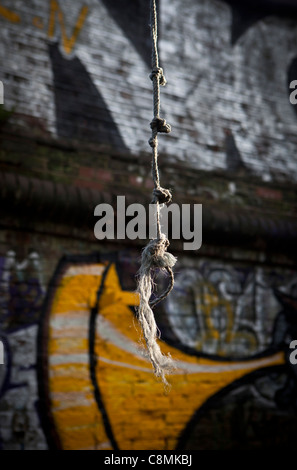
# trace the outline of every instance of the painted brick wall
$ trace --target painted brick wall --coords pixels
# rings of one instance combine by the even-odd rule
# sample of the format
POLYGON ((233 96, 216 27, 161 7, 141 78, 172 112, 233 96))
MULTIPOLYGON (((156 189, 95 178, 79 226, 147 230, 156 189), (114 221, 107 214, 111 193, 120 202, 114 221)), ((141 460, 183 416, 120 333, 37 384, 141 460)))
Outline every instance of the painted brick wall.
MULTIPOLYGON (((296 147, 295 127, 296 115, 289 101, 288 72, 295 58, 296 42, 296 21, 291 18, 266 15, 257 22, 252 13, 244 10, 242 14, 250 28, 233 12, 233 24, 237 18, 239 31, 232 45, 232 9, 226 3, 218 1, 160 1, 160 56, 169 83, 162 92, 162 106, 164 115, 172 125, 173 133, 160 141, 161 150, 173 161, 180 161, 189 166, 204 169, 226 169, 242 165, 267 180, 282 176, 288 179, 296 179, 295 151, 296 147), (231 133, 238 152, 226 158, 226 147, 231 133)), ((28 5, 21 1, 10 2, 4 0, 2 4, 1 25, 1 78, 4 83, 6 108, 15 110, 15 120, 27 127, 36 126, 43 133, 49 133, 55 137, 72 138, 104 143, 139 156, 141 152, 147 152, 147 136, 152 113, 151 83, 148 77, 150 67, 149 22, 148 2, 139 1, 123 8, 121 2, 87 1, 83 2, 33 1, 28 5)))
POLYGON ((155 311, 164 351, 170 352, 179 366, 170 379, 172 389, 167 395, 137 347, 139 339, 133 312, 137 302, 134 292, 142 241, 99 242, 94 236, 94 207, 104 201, 116 207, 116 196, 126 194, 127 203, 151 201, 149 126, 152 115, 149 14, 148 1, 54 0, 25 2, 2 0, 0 4, 0 79, 4 85, 4 101, 0 116, 0 339, 4 346, 4 364, 0 364, 0 449, 222 449, 293 448, 296 441, 296 370, 289 360, 289 341, 297 339, 296 322, 296 176, 296 111, 289 101, 289 81, 295 79, 297 10, 293 1, 258 2, 244 8, 238 1, 160 0, 159 5, 159 52, 168 83, 161 91, 162 114, 172 126, 172 133, 159 139, 161 176, 165 186, 173 189, 174 203, 203 203, 203 246, 198 252, 184 253, 180 241, 172 241, 172 250, 178 257, 175 290, 155 311), (97 309, 96 296, 105 272, 105 276, 97 309))

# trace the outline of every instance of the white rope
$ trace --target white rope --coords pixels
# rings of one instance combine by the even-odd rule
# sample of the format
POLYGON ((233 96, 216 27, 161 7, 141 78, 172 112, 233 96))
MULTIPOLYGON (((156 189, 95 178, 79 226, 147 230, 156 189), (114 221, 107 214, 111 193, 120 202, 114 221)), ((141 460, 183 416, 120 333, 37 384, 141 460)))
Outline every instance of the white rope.
POLYGON ((149 75, 153 83, 153 102, 154 116, 150 125, 152 130, 152 134, 149 143, 152 148, 152 177, 154 182, 153 201, 156 205, 156 214, 157 238, 149 242, 142 252, 141 265, 138 274, 138 280, 137 291, 140 298, 140 302, 137 312, 139 322, 142 328, 143 334, 148 352, 148 356, 153 366, 156 376, 161 377, 164 384, 168 385, 165 375, 171 372, 175 367, 170 355, 163 355, 157 342, 157 338, 159 332, 152 309, 158 303, 167 297, 174 285, 174 277, 172 269, 176 262, 176 258, 171 254, 167 252, 169 242, 165 235, 161 232, 160 213, 160 204, 169 203, 173 199, 170 191, 161 187, 160 182, 158 166, 158 132, 169 133, 171 128, 164 119, 160 118, 160 85, 164 86, 166 82, 163 72, 163 69, 159 67, 159 61, 157 45, 157 12, 155 0, 151 0, 151 25, 152 47, 152 73, 149 75), (169 274, 170 282, 165 292, 153 301, 150 301, 153 289, 153 277, 155 269, 160 269, 169 274))

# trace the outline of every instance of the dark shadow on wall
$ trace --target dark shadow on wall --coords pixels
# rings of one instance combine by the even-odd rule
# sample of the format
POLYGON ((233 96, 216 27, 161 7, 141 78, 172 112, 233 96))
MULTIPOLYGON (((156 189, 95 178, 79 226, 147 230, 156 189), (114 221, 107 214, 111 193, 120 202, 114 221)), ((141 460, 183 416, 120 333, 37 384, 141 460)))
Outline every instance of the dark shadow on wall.
MULTIPOLYGON (((102 0, 110 15, 117 23, 122 30, 125 36, 129 39, 133 46, 146 64, 150 67, 151 63, 151 52, 150 23, 150 0, 102 0)), ((158 28, 160 34, 160 24, 158 28)))
POLYGON ((226 157, 225 161, 226 167, 229 172, 233 173, 241 171, 247 171, 246 165, 243 163, 242 157, 238 148, 234 137, 231 130, 225 128, 225 145, 226 157))
POLYGON ((85 67, 77 57, 69 59, 63 57, 59 49, 59 43, 54 44, 49 44, 49 55, 52 63, 56 116, 56 123, 58 136, 62 138, 105 144, 110 146, 114 149, 127 152, 128 150, 112 117, 99 91, 92 81, 91 77, 85 67))
POLYGON ((297 420, 296 407, 288 403, 288 408, 280 409, 276 400, 276 395, 286 382, 287 372, 286 366, 276 366, 255 371, 234 382, 211 397, 197 412, 192 418, 183 432, 178 445, 178 450, 292 450, 296 448, 297 430, 297 420))
POLYGON ((285 365, 263 368, 246 375, 222 389, 206 401, 195 413, 182 433, 179 440, 178 449, 196 450, 295 450, 297 435, 297 365, 290 364, 291 340, 296 339, 297 329, 297 309, 296 286, 293 286, 294 295, 288 295, 274 288, 274 293, 282 308, 275 320, 272 336, 271 347, 276 351, 284 351, 285 365))

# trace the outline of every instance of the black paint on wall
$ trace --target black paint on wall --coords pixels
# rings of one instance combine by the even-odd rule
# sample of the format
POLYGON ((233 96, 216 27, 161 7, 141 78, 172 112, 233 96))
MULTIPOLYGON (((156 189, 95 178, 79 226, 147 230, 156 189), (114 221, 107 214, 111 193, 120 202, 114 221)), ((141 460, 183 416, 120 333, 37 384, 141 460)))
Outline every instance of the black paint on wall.
POLYGON ((276 396, 279 389, 286 380, 287 371, 285 366, 274 366, 257 370, 235 381, 208 399, 192 418, 185 429, 181 434, 177 449, 183 450, 292 450, 296 448, 297 430, 297 420, 296 407, 289 404, 286 409, 280 410, 276 400, 276 396))
POLYGON ((297 17, 297 0, 254 0, 243 2, 239 0, 221 0, 230 5, 232 10, 231 41, 233 46, 243 34, 256 22, 268 16, 278 16, 291 18, 292 17, 297 17))
MULTIPOLYGON (((151 62, 151 49, 150 26, 150 0, 102 0, 109 13, 122 30, 124 34, 130 41, 144 61, 150 68, 151 62)), ((159 33, 160 31, 160 23, 159 25, 159 33)))
POLYGON ((240 153, 236 144, 235 138, 230 130, 226 130, 225 132, 226 136, 225 138, 226 160, 226 167, 229 172, 235 172, 246 169, 246 167, 243 161, 240 153))
POLYGON ((99 412, 101 412, 102 417, 106 434, 110 441, 114 450, 119 450, 117 442, 107 413, 102 399, 99 385, 97 381, 96 374, 97 369, 98 365, 98 360, 95 347, 96 341, 96 321, 99 309, 99 305, 100 299, 104 289, 106 277, 111 266, 110 262, 106 267, 102 275, 101 283, 97 292, 97 297, 95 306, 91 310, 90 314, 89 327, 89 362, 90 376, 92 383, 94 396, 99 412))
POLYGON ((112 148, 127 152, 128 150, 112 117, 105 102, 98 89, 94 84, 88 72, 85 67, 77 57, 69 59, 63 57, 59 49, 59 44, 49 44, 49 54, 52 66, 56 114, 56 123, 58 136, 62 138, 105 144, 111 146, 112 148))

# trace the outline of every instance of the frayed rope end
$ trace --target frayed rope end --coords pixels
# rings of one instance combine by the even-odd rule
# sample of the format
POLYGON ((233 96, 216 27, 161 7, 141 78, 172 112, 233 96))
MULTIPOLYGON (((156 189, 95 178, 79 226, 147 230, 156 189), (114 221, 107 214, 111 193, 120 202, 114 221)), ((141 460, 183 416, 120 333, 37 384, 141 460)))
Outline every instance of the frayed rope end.
POLYGON ((166 374, 170 374, 176 368, 173 361, 169 355, 163 355, 157 342, 158 331, 159 332, 152 309, 157 303, 166 298, 169 293, 172 289, 174 284, 174 279, 172 269, 178 259, 166 251, 169 245, 169 241, 163 233, 160 238, 151 240, 143 250, 142 255, 141 266, 138 273, 138 281, 137 292, 140 297, 140 302, 137 311, 138 320, 142 328, 147 350, 147 355, 153 366, 154 370, 156 376, 161 378, 167 388, 169 385, 165 377, 166 374), (152 302, 149 301, 153 290, 153 272, 155 268, 166 270, 170 276, 170 284, 164 293, 152 302))

